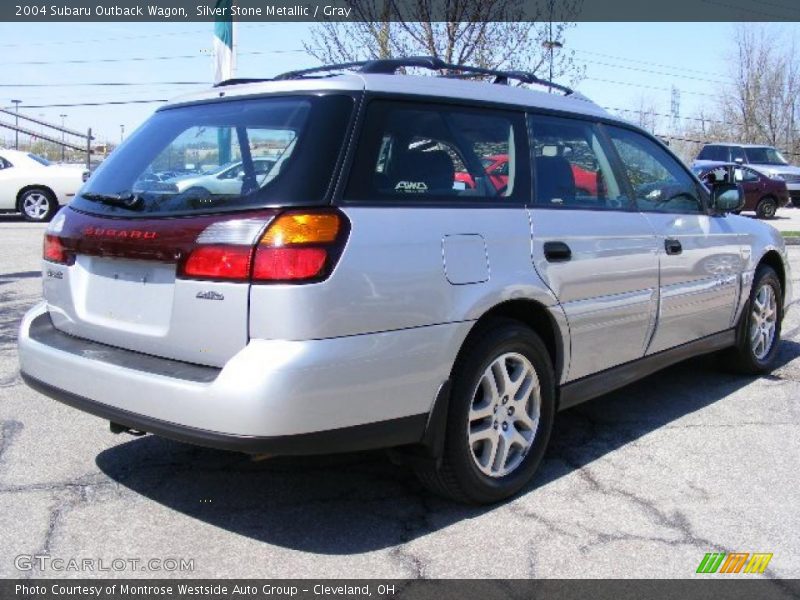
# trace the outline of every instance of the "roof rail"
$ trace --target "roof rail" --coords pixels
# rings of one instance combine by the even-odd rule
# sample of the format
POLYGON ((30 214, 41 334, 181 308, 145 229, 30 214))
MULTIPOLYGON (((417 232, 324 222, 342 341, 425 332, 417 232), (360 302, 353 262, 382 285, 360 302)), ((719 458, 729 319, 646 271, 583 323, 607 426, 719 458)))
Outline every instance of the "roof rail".
POLYGON ((323 72, 342 70, 353 70, 357 67, 361 67, 367 64, 370 61, 359 61, 353 62, 341 63, 299 70, 291 71, 275 76, 273 80, 286 80, 302 78, 307 75, 323 72))
POLYGON ((507 71, 447 63, 438 57, 428 56, 414 56, 401 58, 379 59, 336 64, 289 72, 276 76, 275 80, 297 79, 311 74, 341 70, 353 70, 365 74, 395 74, 399 69, 409 67, 422 68, 448 72, 446 76, 457 76, 458 73, 475 75, 494 76, 493 84, 507 85, 511 79, 524 83, 540 85, 561 91, 566 95, 574 94, 574 90, 569 87, 541 78, 530 72, 513 70, 507 71))

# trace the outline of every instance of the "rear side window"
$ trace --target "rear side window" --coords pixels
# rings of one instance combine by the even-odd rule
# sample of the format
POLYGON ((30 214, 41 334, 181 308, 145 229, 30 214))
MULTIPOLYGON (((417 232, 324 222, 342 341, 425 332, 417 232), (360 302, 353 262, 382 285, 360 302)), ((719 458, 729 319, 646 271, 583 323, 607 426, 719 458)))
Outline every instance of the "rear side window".
POLYGON ((628 208, 630 202, 613 171, 608 155, 604 148, 596 125, 588 121, 540 116, 532 116, 531 121, 534 164, 535 200, 537 205, 556 208, 617 209, 628 208))
POLYGON ((727 162, 728 160, 726 149, 720 146, 708 145, 703 147, 697 157, 698 160, 703 160, 727 162))
POLYGON ((619 155, 626 174, 633 189, 639 210, 644 212, 699 213, 703 212, 703 205, 695 181, 676 159, 655 142, 641 134, 625 129, 614 127, 606 127, 619 155))
POLYGON ((348 95, 277 97, 224 101, 171 108, 157 112, 101 165, 71 204, 86 212, 119 216, 164 216, 256 208, 271 205, 310 205, 323 203, 334 179, 334 169, 345 141, 354 102, 348 95))
POLYGON ((349 200, 361 201, 440 202, 460 201, 485 203, 524 202, 529 194, 529 165, 523 115, 489 110, 376 100, 369 104, 346 195, 349 200))

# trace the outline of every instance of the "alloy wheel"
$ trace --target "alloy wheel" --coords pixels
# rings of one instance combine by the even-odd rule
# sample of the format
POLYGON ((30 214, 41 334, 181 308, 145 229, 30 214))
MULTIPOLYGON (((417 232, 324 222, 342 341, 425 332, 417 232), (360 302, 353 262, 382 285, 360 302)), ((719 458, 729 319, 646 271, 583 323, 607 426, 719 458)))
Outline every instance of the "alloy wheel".
POLYGON ((506 476, 519 467, 533 444, 539 423, 541 407, 541 390, 538 376, 531 362, 522 354, 511 352, 497 357, 483 373, 473 393, 468 418, 468 443, 474 463, 482 473, 494 478, 506 476))
POLYGON ((762 360, 769 354, 774 342, 777 320, 777 302, 774 289, 770 284, 765 283, 758 290, 754 298, 751 315, 750 334, 751 349, 754 355, 758 360, 762 360))
POLYGON ((46 215, 50 209, 50 205, 48 197, 42 192, 35 191, 27 194, 23 200, 22 208, 25 215, 34 220, 42 220, 46 215))

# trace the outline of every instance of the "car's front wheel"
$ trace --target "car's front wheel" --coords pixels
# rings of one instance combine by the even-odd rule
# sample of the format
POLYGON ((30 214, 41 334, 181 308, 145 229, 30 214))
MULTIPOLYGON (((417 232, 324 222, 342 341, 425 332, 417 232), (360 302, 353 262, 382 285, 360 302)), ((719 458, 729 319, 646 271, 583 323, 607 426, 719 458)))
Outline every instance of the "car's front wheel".
POLYGON ((770 266, 762 265, 757 269, 747 306, 740 319, 737 335, 737 344, 730 354, 732 365, 737 371, 747 374, 762 374, 768 372, 773 366, 779 348, 783 310, 783 295, 780 281, 774 270, 770 266))
POLYGON ((58 209, 58 205, 53 195, 49 190, 42 188, 33 188, 27 190, 20 196, 19 203, 19 209, 25 219, 32 222, 45 222, 50 220, 58 209))
POLYGON ((506 498, 517 492, 531 480, 542 458, 549 439, 555 413, 555 394, 554 373, 549 355, 539 336, 523 324, 509 319, 496 319, 487 323, 471 338, 454 368, 443 457, 438 467, 427 466, 418 470, 419 478, 433 491, 457 501, 472 503, 492 503, 506 498))

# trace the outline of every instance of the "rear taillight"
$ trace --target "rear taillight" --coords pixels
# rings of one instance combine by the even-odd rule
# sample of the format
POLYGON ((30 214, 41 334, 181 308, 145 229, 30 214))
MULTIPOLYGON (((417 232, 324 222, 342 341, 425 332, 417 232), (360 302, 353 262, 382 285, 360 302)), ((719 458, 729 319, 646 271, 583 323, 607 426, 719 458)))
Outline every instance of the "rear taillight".
POLYGON ((265 282, 274 281, 315 281, 323 279, 329 275, 341 251, 342 242, 346 234, 346 224, 343 216, 337 212, 312 213, 304 212, 292 212, 282 214, 272 222, 256 247, 253 271, 253 280, 265 282))
POLYGON ((326 211, 322 212, 295 211, 284 213, 268 223, 256 223, 255 219, 222 222, 209 226, 197 239, 197 246, 192 250, 180 269, 180 275, 194 279, 227 280, 262 282, 311 282, 323 280, 330 274, 341 252, 349 228, 346 219, 340 212, 326 211))
POLYGON ((207 279, 236 280, 248 280, 250 273, 250 265, 252 250, 250 246, 207 245, 197 247, 192 251, 183 268, 183 272, 187 277, 207 279))
POLYGON ((73 255, 67 251, 62 242, 61 238, 55 235, 49 234, 45 234, 43 248, 43 258, 46 260, 54 263, 70 265, 73 261, 73 255))

